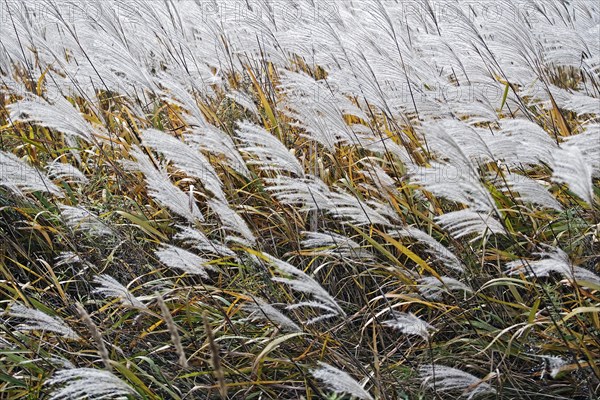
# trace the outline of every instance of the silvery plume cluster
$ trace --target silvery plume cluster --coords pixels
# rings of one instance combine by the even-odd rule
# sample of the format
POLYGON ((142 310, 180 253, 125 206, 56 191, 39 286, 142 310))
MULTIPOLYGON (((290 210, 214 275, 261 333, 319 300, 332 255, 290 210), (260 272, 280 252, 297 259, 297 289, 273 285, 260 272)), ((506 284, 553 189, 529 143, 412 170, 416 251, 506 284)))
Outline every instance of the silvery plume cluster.
POLYGON ((7 241, 0 248, 0 289, 4 311, 0 323, 0 390, 11 396, 29 390, 32 397, 83 398, 338 398, 383 399, 428 398, 590 398, 600 390, 599 294, 600 209, 600 5, 590 0, 362 0, 184 0, 78 1, 3 1, 0 11, 0 232, 7 241))

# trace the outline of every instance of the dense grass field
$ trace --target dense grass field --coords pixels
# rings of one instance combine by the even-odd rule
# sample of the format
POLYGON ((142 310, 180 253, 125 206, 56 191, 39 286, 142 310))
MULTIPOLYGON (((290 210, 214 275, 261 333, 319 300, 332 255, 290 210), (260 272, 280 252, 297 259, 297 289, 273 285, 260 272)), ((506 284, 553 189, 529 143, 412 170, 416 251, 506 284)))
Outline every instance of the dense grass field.
POLYGON ((0 5, 0 398, 5 399, 472 399, 596 399, 600 385, 600 5, 591 0, 514 0, 492 1, 432 0, 242 0, 2 1, 0 5))

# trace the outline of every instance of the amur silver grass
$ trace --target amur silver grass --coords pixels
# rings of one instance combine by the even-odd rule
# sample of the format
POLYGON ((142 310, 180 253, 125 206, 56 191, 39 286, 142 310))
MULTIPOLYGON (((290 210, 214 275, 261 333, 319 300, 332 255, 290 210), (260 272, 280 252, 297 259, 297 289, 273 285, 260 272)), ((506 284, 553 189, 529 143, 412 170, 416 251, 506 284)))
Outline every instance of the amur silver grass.
POLYGON ((453 393, 459 395, 462 399, 464 396, 468 400, 475 399, 483 395, 495 394, 496 390, 487 383, 473 375, 458 369, 438 364, 424 365, 419 368, 419 374, 424 386, 434 390, 439 393, 453 393))
POLYGON ((51 194, 57 197, 63 197, 62 191, 48 178, 44 172, 29 165, 11 153, 0 151, 0 186, 3 186, 22 196, 26 193, 39 191, 51 194))
POLYGON ((50 391, 50 400, 60 400, 69 399, 73 400, 96 399, 126 399, 131 397, 140 398, 139 394, 128 384, 109 371, 90 368, 73 368, 59 370, 49 379, 45 381, 45 386, 49 387, 50 391))
POLYGON ((210 239, 202 232, 194 228, 182 226, 178 226, 179 232, 174 237, 174 239, 183 241, 184 243, 188 244, 202 253, 210 253, 226 257, 236 257, 235 253, 225 245, 215 240, 210 239))
POLYGON ((288 310, 301 307, 307 307, 321 310, 322 314, 320 316, 310 319, 305 323, 309 324, 314 323, 323 319, 338 316, 345 316, 346 314, 333 297, 316 281, 304 272, 288 263, 267 254, 263 253, 263 256, 272 264, 276 267, 279 275, 272 278, 273 281, 282 283, 287 285, 294 290, 305 294, 312 298, 312 301, 306 300, 287 306, 288 310))
POLYGON ((285 204, 292 205, 302 205, 304 211, 311 211, 318 210, 328 214, 341 221, 346 221, 359 226, 375 224, 386 226, 392 225, 392 221, 396 218, 395 212, 388 206, 375 200, 367 202, 360 199, 354 194, 347 193, 341 189, 331 190, 319 177, 294 178, 280 175, 276 178, 266 179, 268 185, 267 190, 272 191, 277 199, 285 204))
POLYGON ((228 241, 236 242, 246 246, 253 246, 256 242, 256 238, 246 222, 241 216, 226 203, 216 200, 209 200, 207 203, 216 214, 220 220, 225 229, 236 234, 236 236, 228 236, 228 241))
POLYGON ((428 252, 440 261, 444 263, 444 265, 458 272, 464 272, 464 265, 454 253, 428 234, 417 228, 413 227, 406 227, 391 233, 394 235, 398 235, 402 237, 409 237, 427 246, 428 252))
POLYGON ((204 221, 204 217, 195 202, 190 205, 188 196, 171 182, 167 173, 164 169, 157 169, 149 158, 139 147, 131 149, 130 154, 136 158, 135 162, 127 160, 123 162, 126 167, 131 170, 140 171, 144 176, 150 196, 160 204, 176 214, 185 218, 192 223, 199 221, 204 221))
POLYGON ((584 126, 581 133, 564 138, 565 141, 560 145, 564 148, 569 149, 575 148, 580 151, 585 161, 591 168, 593 173, 593 177, 600 177, 600 159, 597 154, 600 154, 600 123, 589 123, 584 126))
POLYGON ((256 116, 260 115, 259 111, 251 96, 242 91, 234 90, 227 93, 226 97, 232 100, 256 116))
POLYGON ((502 189, 503 191, 512 193, 518 199, 524 202, 530 203, 559 211, 563 209, 560 203, 548 190, 541 182, 525 176, 516 174, 509 174, 504 178, 507 185, 503 185, 502 189))
POLYGON ((584 286, 587 282, 596 285, 600 285, 600 276, 589 270, 573 264, 570 259, 568 254, 559 248, 540 253, 537 253, 542 259, 528 261, 520 260, 514 261, 506 264, 507 273, 511 275, 523 274, 529 277, 547 277, 554 273, 562 276, 570 281, 574 281, 584 286))
POLYGON ((68 226, 78 231, 98 236, 107 236, 115 234, 106 223, 101 220, 98 216, 85 208, 80 206, 77 207, 62 205, 60 206, 61 216, 68 226))
POLYGON ((205 188, 209 191, 209 195, 223 202, 227 200, 223 190, 222 183, 213 167, 204 155, 197 149, 191 147, 182 141, 167 133, 153 129, 149 129, 142 132, 141 136, 144 145, 148 146, 157 152, 162 154, 176 166, 184 171, 190 176, 197 178, 205 188))
POLYGON ((163 244, 155 253, 159 260, 164 264, 170 268, 176 269, 192 275, 197 275, 203 278, 208 278, 207 270, 213 269, 205 263, 208 261, 191 252, 172 245, 163 244))
POLYGON ((93 291, 93 293, 98 293, 105 297, 111 297, 119 299, 122 304, 126 306, 141 309, 146 308, 144 304, 124 286, 114 278, 108 275, 104 274, 103 275, 99 275, 94 278, 94 282, 99 285, 93 291))
POLYGON ((501 223, 490 214, 475 211, 468 209, 450 212, 434 218, 436 222, 450 233, 456 239, 473 236, 470 242, 495 234, 505 234, 506 232, 501 223))
POLYGON ((6 0, 0 4, 0 267, 0 291, 6 286, 24 302, 9 306, 1 324, 8 329, 35 333, 0 335, 0 346, 30 358, 0 357, 15 377, 0 380, 0 392, 9 397, 64 399, 139 397, 147 398, 208 396, 243 397, 302 398, 311 393, 297 367, 318 347, 321 359, 351 362, 338 368, 322 363, 312 372, 326 390, 344 396, 371 400, 370 385, 379 397, 468 398, 491 397, 593 398, 599 377, 594 337, 600 325, 594 307, 600 280, 595 267, 599 234, 600 98, 600 2, 591 0, 415 1, 214 0, 206 1, 69 1, 6 0), (82 309, 79 324, 93 341, 56 340, 79 337, 63 319, 49 315, 53 306, 88 297, 91 291, 116 303, 89 315, 82 309), (514 302, 535 308, 536 300, 546 307, 534 322, 546 326, 545 313, 570 317, 544 329, 529 329, 526 310, 506 310, 514 302), (168 344, 150 331, 144 338, 124 332, 100 332, 98 326, 143 327, 156 321, 168 344), (388 352, 401 334, 417 340, 401 361, 407 382, 398 381, 398 356, 388 352), (158 354, 169 348, 198 371, 177 375, 158 354), (470 329, 467 319, 485 306, 493 319, 488 332, 470 329), (191 336, 180 334, 177 311, 185 299, 193 299, 186 312, 192 324, 191 336), (501 351, 485 344, 503 342, 515 325, 518 329, 509 341, 515 350, 527 338, 528 353, 501 351), (502 393, 494 393, 492 374, 480 379, 485 365, 499 369, 502 393), (515 291, 505 290, 506 277, 541 283, 515 291), (174 293, 167 303, 157 294, 156 314, 140 292, 174 293), (460 360, 466 371, 441 365, 419 365, 449 358, 460 360), (100 360, 118 373, 73 367, 100 360), (21 338, 29 340, 47 338, 32 351, 24 353, 21 338), (223 268, 213 286, 205 286, 211 268, 223 268), (419 315, 389 310, 406 310, 407 302, 419 302, 419 315), (43 394, 39 380, 58 367, 43 394), (487 307, 495 289, 506 300, 487 307), (425 388, 416 389, 414 372, 420 372, 425 388), (468 347, 444 346, 469 337, 468 347), (119 229, 106 218, 117 210, 119 229), (295 340, 304 331, 312 333, 310 341, 295 340), (414 268, 416 253, 428 265, 414 268), (118 232, 120 244, 104 243, 118 232), (489 283, 475 294, 479 278, 489 283), (142 275, 144 287, 131 287, 142 275), (56 351, 70 360, 57 361, 56 351), (568 342, 575 334, 577 349, 568 342))
POLYGON ((554 152, 552 165, 553 171, 553 181, 566 184, 572 192, 588 203, 590 205, 594 205, 594 186, 592 180, 593 169, 588 162, 587 163, 582 153, 577 147, 568 147, 554 152))
POLYGON ((371 252, 365 249, 359 244, 353 240, 345 236, 331 232, 303 232, 304 238, 301 243, 303 249, 310 250, 312 254, 328 256, 348 260, 353 260, 357 259, 366 260, 372 260, 374 256, 371 252))
POLYGON ((358 226, 371 225, 391 226, 397 218, 397 213, 386 204, 382 203, 377 200, 373 199, 366 201, 361 200, 356 194, 351 194, 340 189, 330 193, 330 202, 333 206, 324 210, 333 217, 343 221, 347 221, 358 226))
POLYGON ((53 97, 53 103, 48 102, 42 98, 23 100, 8 106, 10 113, 11 121, 31 122, 49 128, 56 130, 67 135, 88 141, 92 140, 94 129, 71 104, 68 100, 63 97, 60 93, 56 93, 53 97))
POLYGON ((377 164, 374 156, 372 161, 366 162, 363 168, 360 172, 372 182, 372 184, 363 183, 362 186, 382 195, 389 194, 396 195, 398 194, 397 183, 382 167, 377 164))
POLYGON ((304 176, 304 169, 298 160, 282 142, 263 128, 248 122, 238 123, 237 135, 243 143, 242 150, 248 153, 255 157, 247 162, 248 165, 256 165, 261 169, 266 171, 285 172, 291 173, 299 177, 304 176))
POLYGON ((311 370, 311 374, 317 379, 323 382, 323 383, 328 389, 340 394, 344 393, 359 399, 366 400, 373 400, 373 397, 364 388, 364 387, 346 372, 323 362, 318 362, 319 368, 311 370))
POLYGON ((418 167, 413 168, 412 177, 413 182, 420 185, 426 190, 437 196, 453 201, 461 203, 475 210, 482 212, 489 212, 496 209, 495 204, 490 194, 480 181, 478 174, 476 174, 472 164, 461 164, 455 165, 447 163, 443 163, 433 162, 430 168, 418 167))
POLYGON ((251 313, 250 314, 247 319, 252 321, 259 320, 267 321, 277 325, 282 329, 289 332, 302 332, 302 329, 298 325, 276 308, 262 299, 258 298, 254 298, 243 306, 244 310, 251 313))
POLYGON ((441 300, 444 294, 456 291, 461 291, 465 293, 471 293, 472 289, 460 281, 450 277, 442 276, 440 277, 423 277, 418 280, 418 291, 424 298, 436 301, 441 300))
POLYGON ((17 318, 22 321, 16 328, 18 331, 33 331, 52 332, 72 340, 79 340, 80 336, 65 322, 59 316, 51 316, 37 309, 27 307, 19 303, 13 303, 10 307, 8 314, 10 317, 17 318))
POLYGON ((57 267, 68 265, 79 264, 83 262, 79 255, 73 252, 67 251, 61 253, 55 258, 54 262, 54 266, 57 267))
POLYGON ((330 199, 330 189, 322 180, 316 177, 308 176, 305 178, 297 178, 280 175, 275 178, 264 179, 267 184, 266 190, 273 193, 276 198, 284 204, 292 206, 302 206, 303 211, 323 210, 326 211, 336 206, 330 199))
POLYGON ((389 319, 383 322, 384 325, 399 331, 404 334, 419 336, 425 340, 428 340, 430 336, 430 331, 435 330, 433 326, 411 313, 408 313, 393 311, 389 319))
POLYGON ((89 181, 86 175, 73 165, 55 160, 55 161, 47 165, 46 169, 50 178, 70 183, 74 183, 85 184, 89 181))

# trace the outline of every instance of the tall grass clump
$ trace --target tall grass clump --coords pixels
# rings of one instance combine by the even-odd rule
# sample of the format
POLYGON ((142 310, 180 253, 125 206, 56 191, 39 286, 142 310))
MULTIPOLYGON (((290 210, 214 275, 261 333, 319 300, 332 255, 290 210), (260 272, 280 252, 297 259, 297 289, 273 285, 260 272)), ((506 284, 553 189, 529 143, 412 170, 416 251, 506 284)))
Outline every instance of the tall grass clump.
POLYGON ((595 399, 600 390, 600 5, 588 0, 425 1, 318 1, 306 0, 122 1, 26 0, 0 3, 0 395, 7 399, 419 399, 595 399))

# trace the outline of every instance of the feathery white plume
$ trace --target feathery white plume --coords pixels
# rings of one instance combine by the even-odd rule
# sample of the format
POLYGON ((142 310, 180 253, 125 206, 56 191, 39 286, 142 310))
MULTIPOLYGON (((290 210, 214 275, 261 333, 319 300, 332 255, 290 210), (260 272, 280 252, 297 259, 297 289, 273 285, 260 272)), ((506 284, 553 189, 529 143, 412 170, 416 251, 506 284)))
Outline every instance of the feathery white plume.
POLYGON ((62 163, 58 161, 54 161, 46 166, 46 168, 50 177, 70 183, 80 183, 85 184, 88 182, 88 178, 78 169, 74 166, 70 164, 66 163, 62 163))
POLYGON ((488 384, 475 376, 461 370, 443 365, 436 364, 434 365, 426 365, 419 368, 419 373, 424 385, 430 388, 434 388, 439 392, 462 392, 461 397, 465 397, 469 400, 473 399, 482 394, 493 394, 497 391, 488 384))
MULTIPOLYGON (((538 181, 523 175, 510 174, 505 177, 507 183, 511 190, 517 192, 515 197, 522 201, 561 211, 562 206, 556 199, 547 189, 547 188, 538 181)), ((508 188, 504 187, 503 190, 508 192, 508 188)))
POLYGON ((254 101, 249 95, 244 92, 235 90, 228 93, 226 97, 234 101, 258 117, 260 115, 259 111, 254 101))
POLYGON ((573 193, 574 193, 590 205, 594 203, 594 195, 592 179, 592 167, 586 161, 581 151, 576 147, 573 146, 558 150, 553 153, 553 160, 552 164, 553 174, 553 180, 557 182, 567 184, 573 193))
POLYGON ((279 172, 284 171, 292 173, 299 177, 304 176, 304 169, 296 157, 274 136, 263 128, 247 122, 240 122, 236 131, 237 136, 244 142, 243 151, 253 155, 257 158, 246 163, 249 165, 257 165, 263 170, 270 170, 279 172))
POLYGON ((75 207, 63 205, 60 206, 61 216, 63 218, 67 225, 76 230, 89 233, 100 236, 108 235, 112 235, 113 231, 96 215, 90 211, 82 207, 75 207))
POLYGON ((311 371, 312 375, 321 381, 330 389, 337 393, 346 393, 361 400, 373 400, 373 397, 364 389, 362 385, 353 378, 348 373, 323 362, 319 362, 319 368, 311 371))
POLYGON ((304 249, 311 249, 313 255, 325 255, 348 260, 359 259, 373 259, 374 255, 370 252, 361 247, 362 246, 348 237, 331 232, 303 232, 304 240, 300 243, 304 249))
POLYGON ((186 250, 171 245, 163 244, 155 253, 162 263, 171 268, 179 269, 189 274, 198 275, 203 278, 208 278, 207 269, 209 270, 213 267, 208 266, 206 260, 186 250))
POLYGON ((107 370, 100 370, 92 368, 76 368, 72 369, 63 369, 58 371, 49 379, 44 384, 52 387, 51 392, 50 400, 75 399, 73 400, 93 399, 126 398, 129 396, 139 397, 139 394, 130 386, 122 380, 107 370))
POLYGON ((213 167, 203 154, 197 149, 195 149, 176 138, 164 132, 154 129, 149 129, 142 132, 141 136, 144 145, 148 146, 162 154, 175 165, 180 168, 192 177, 198 178, 205 188, 209 190, 215 197, 221 201, 225 201, 226 197, 222 188, 222 183, 213 167))
POLYGON ((30 331, 32 330, 47 331, 53 332, 61 335, 66 338, 74 340, 80 339, 79 335, 73 330, 58 316, 54 317, 50 316, 39 310, 27 307, 19 303, 13 303, 8 314, 13 317, 23 319, 23 323, 16 327, 18 331, 30 331))
POLYGON ((407 335, 414 335, 419 336, 427 341, 430 336, 429 331, 435 329, 433 326, 411 313, 406 313, 394 311, 392 313, 392 318, 383 322, 383 324, 392 328, 398 330, 407 335))
POLYGON ((518 260, 506 264, 507 272, 512 275, 523 273, 529 277, 547 277, 552 273, 557 273, 570 280, 574 280, 581 283, 590 282, 600 286, 600 277, 593 272, 579 266, 573 265, 569 258, 568 254, 559 248, 552 249, 552 251, 537 253, 543 259, 532 261, 526 261, 518 260))
POLYGON ((263 253, 263 255, 270 263, 274 265, 282 276, 272 278, 273 281, 283 283, 287 285, 294 290, 304 293, 312 297, 315 301, 304 301, 290 305, 288 308, 292 309, 306 306, 323 310, 327 314, 323 314, 306 322, 308 324, 314 323, 323 319, 333 317, 338 315, 345 316, 345 313, 332 296, 316 281, 307 274, 288 263, 267 254, 263 253))
POLYGON ((180 226, 176 226, 180 231, 173 237, 177 240, 180 240, 189 244, 201 252, 205 252, 214 253, 226 257, 234 257, 237 255, 226 246, 213 240, 210 240, 205 234, 198 230, 190 227, 180 226))
POLYGON ((444 229, 448 230, 453 237, 457 239, 471 235, 475 235, 475 237, 469 241, 472 242, 492 234, 504 234, 506 229, 495 219, 491 215, 481 213, 468 209, 458 211, 450 212, 435 218, 436 222, 441 225, 444 229))
POLYGON ((195 203, 190 204, 188 196, 171 182, 168 175, 164 169, 158 170, 156 169, 146 154, 144 154, 140 148, 134 147, 129 153, 136 158, 136 162, 125 160, 123 163, 127 169, 140 171, 144 174, 149 193, 156 201, 176 214, 186 218, 189 221, 193 223, 197 221, 204 221, 204 218, 195 203))
POLYGON ((243 308, 247 311, 251 313, 248 317, 249 320, 266 320, 274 323, 278 325, 283 329, 289 332, 301 332, 302 330, 298 325, 280 311, 262 299, 254 297, 253 302, 246 303, 243 308))
POLYGON ((391 233, 404 237, 410 237, 425 245, 429 248, 428 252, 442 262, 448 267, 459 272, 464 272, 464 267, 459 258, 448 249, 428 234, 415 227, 406 227, 391 233))
POLYGON ((101 286, 93 290, 93 293, 98 293, 106 297, 117 297, 124 305, 136 308, 145 308, 144 304, 139 300, 124 286, 111 276, 105 274, 94 277, 94 282, 101 286))
POLYGON ((25 192, 32 192, 39 191, 49 193, 57 197, 63 197, 62 193, 59 187, 54 184, 50 179, 46 177, 45 173, 27 164, 11 153, 0 151, 0 186, 5 186, 21 196, 25 192))
POLYGON ((436 300, 441 300, 443 293, 450 291, 463 291, 469 293, 473 291, 463 283, 453 278, 443 276, 438 279, 437 277, 424 277, 418 280, 418 289, 420 294, 427 299, 436 300))
POLYGON ((244 219, 226 203, 214 200, 209 200, 208 204, 211 208, 218 216, 225 229, 241 235, 238 237, 229 236, 227 239, 231 241, 238 242, 243 245, 248 246, 253 246, 256 242, 256 238, 244 219))
POLYGON ((467 205, 475 211, 482 212, 488 212, 496 209, 495 204, 489 192, 479 180, 479 175, 474 172, 474 169, 470 163, 460 164, 455 165, 444 163, 432 162, 430 168, 417 167, 413 168, 412 175, 413 182, 422 186, 426 190, 438 196, 467 205))
POLYGON ((72 105, 72 104, 61 95, 56 94, 53 105, 41 98, 30 100, 23 100, 8 106, 11 120, 15 121, 30 122, 49 128, 54 129, 67 135, 90 141, 92 140, 92 136, 94 129, 72 105))

